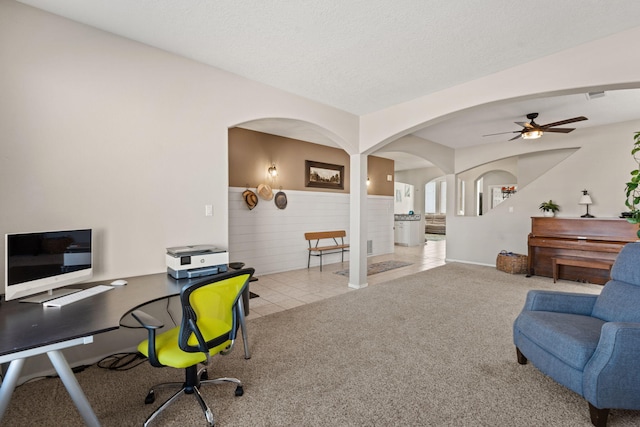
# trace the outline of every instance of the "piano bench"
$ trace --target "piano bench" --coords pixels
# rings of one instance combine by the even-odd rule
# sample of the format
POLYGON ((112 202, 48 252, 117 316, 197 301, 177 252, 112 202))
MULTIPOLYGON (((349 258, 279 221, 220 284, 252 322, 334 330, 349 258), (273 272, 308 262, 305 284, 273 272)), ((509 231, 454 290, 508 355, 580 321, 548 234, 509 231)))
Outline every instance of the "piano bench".
POLYGON ((559 266, 562 265, 580 267, 598 269, 606 270, 610 271, 614 263, 614 260, 599 259, 565 256, 567 257, 552 257, 553 282, 556 283, 558 276, 559 266))

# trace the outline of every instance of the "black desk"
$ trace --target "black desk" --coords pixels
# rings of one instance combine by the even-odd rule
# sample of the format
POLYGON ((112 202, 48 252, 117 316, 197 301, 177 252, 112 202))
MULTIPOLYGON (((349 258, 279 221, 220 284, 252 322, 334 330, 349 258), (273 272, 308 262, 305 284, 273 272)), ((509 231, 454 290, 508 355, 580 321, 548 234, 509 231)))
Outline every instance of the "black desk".
MULTIPOLYGON (((61 352, 63 348, 92 343, 94 335, 118 329, 123 315, 134 309, 154 301, 178 295, 182 287, 205 278, 175 280, 166 273, 148 275, 126 278, 128 284, 124 286, 116 286, 111 290, 63 307, 46 307, 40 304, 3 301, 0 307, 0 363, 11 362, 0 388, 0 422, 7 407, 25 361, 29 357, 46 353, 64 384, 87 425, 94 426, 100 425, 66 360, 61 352)), ((245 328, 244 309, 240 321, 244 343, 245 357, 249 357, 245 328)), ((242 308, 248 307, 248 286, 246 294, 242 299, 242 308)), ((97 283, 73 285, 74 288, 94 287, 97 283)))

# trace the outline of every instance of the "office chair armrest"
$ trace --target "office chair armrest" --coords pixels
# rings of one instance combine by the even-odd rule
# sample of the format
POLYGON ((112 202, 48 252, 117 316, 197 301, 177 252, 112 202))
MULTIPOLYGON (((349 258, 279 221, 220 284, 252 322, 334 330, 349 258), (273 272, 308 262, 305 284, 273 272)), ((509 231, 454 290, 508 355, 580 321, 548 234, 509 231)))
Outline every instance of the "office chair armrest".
POLYGON ((141 310, 135 310, 131 312, 132 317, 140 323, 145 329, 150 330, 155 330, 164 327, 164 323, 157 319, 151 315, 141 310))
POLYGON ((164 327, 164 323, 145 312, 141 310, 134 310, 131 314, 133 318, 141 324, 148 332, 148 357, 152 366, 159 367, 165 366, 158 361, 156 351, 156 330, 164 327))

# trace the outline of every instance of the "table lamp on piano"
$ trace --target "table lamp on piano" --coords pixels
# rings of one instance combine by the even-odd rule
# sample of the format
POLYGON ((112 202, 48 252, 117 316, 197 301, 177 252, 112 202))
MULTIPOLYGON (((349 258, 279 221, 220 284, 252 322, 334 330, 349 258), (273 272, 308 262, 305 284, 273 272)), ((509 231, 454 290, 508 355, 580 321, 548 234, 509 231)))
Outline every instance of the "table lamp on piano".
POLYGON ((589 205, 593 203, 591 198, 587 191, 588 190, 582 190, 583 194, 580 199, 579 202, 580 205, 586 205, 586 214, 582 215, 581 218, 594 218, 594 216, 589 214, 589 205))

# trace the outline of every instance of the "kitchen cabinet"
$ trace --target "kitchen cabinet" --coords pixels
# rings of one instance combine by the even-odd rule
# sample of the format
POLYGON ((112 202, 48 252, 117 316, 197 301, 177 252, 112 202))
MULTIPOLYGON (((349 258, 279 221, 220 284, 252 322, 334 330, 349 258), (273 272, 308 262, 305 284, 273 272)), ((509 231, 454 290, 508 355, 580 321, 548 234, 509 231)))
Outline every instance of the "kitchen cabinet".
POLYGON ((396 214, 394 224, 394 240, 395 244, 403 246, 416 246, 423 245, 425 241, 425 236, 424 217, 420 214, 396 214))

